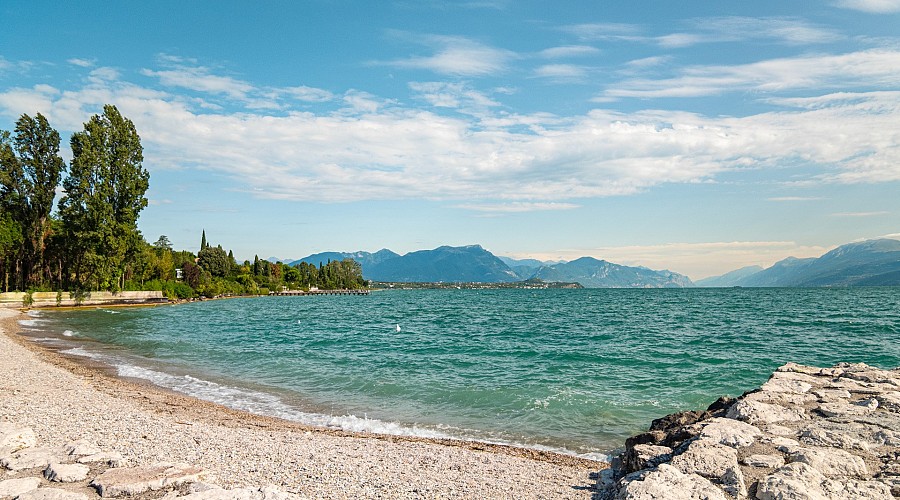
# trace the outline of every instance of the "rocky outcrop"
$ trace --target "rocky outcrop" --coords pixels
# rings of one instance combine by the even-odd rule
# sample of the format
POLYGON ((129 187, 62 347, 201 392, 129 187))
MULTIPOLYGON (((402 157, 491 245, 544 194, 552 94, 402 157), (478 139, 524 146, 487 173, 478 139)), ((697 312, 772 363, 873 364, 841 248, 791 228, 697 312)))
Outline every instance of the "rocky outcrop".
POLYGON ((817 500, 860 499, 887 499, 900 496, 900 370, 882 370, 863 364, 839 364, 829 368, 818 368, 790 363, 779 368, 763 386, 736 399, 722 398, 703 412, 681 412, 654 421, 648 431, 628 439, 625 451, 613 460, 612 466, 600 474, 597 497, 605 500, 646 499, 813 499, 817 500))
POLYGON ((119 453, 105 451, 85 440, 77 440, 58 447, 37 447, 37 439, 31 429, 3 421, 0 425, 0 466, 9 470, 0 481, 0 499, 35 500, 87 500, 93 498, 117 498, 214 500, 218 499, 289 500, 299 497, 270 486, 226 489, 204 482, 212 479, 210 474, 198 467, 186 464, 157 463, 126 468, 128 461, 119 453))

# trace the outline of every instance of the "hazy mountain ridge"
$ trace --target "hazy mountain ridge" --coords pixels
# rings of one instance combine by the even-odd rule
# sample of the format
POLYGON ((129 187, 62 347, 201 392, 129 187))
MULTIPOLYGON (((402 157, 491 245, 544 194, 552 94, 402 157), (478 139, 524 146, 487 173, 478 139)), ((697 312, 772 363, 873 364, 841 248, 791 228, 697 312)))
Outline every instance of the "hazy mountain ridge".
POLYGON ((378 281, 411 282, 510 282, 521 279, 505 263, 479 245, 458 247, 443 246, 432 250, 422 250, 391 258, 367 267, 363 264, 363 273, 366 278, 378 281))
POLYGON ((642 267, 630 267, 586 257, 570 262, 543 262, 532 259, 520 260, 496 256, 479 245, 457 247, 443 246, 435 249, 411 252, 402 256, 388 250, 382 250, 374 254, 363 252, 325 252, 312 255, 291 263, 306 262, 316 264, 330 260, 355 259, 362 265, 364 278, 376 281, 401 282, 468 282, 499 283, 521 281, 535 278, 548 282, 577 282, 586 287, 620 288, 641 287, 684 287, 693 285, 688 277, 669 271, 657 271, 642 267))
POLYGON ((696 286, 705 287, 726 287, 735 286, 743 279, 744 279, 765 269, 761 266, 755 265, 741 268, 724 274, 719 276, 710 277, 698 280, 694 282, 696 286))
POLYGON ((807 258, 801 259, 790 257, 777 262, 770 267, 735 279, 729 279, 729 276, 742 270, 733 271, 724 275, 697 281, 698 286, 790 287, 853 286, 900 286, 900 240, 888 239, 876 239, 842 245, 816 258, 807 258))
POLYGON ((585 287, 596 288, 677 288, 694 286, 691 280, 686 276, 666 270, 657 271, 642 267, 633 267, 616 264, 590 257, 583 257, 570 262, 542 267, 531 277, 549 281, 577 281, 585 287))

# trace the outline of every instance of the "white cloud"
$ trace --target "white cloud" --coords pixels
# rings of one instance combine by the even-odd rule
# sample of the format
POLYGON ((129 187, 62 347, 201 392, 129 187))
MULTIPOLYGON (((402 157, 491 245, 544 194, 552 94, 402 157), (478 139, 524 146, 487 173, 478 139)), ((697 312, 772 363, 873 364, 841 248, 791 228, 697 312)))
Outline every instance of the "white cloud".
POLYGON ((842 39, 842 35, 830 29, 812 24, 804 20, 791 18, 726 16, 727 17, 709 17, 694 19, 683 24, 685 29, 660 35, 650 35, 639 25, 608 23, 580 24, 562 27, 562 30, 574 35, 582 41, 617 41, 653 44, 666 48, 682 48, 705 43, 738 43, 753 40, 766 40, 789 45, 803 45, 833 42, 842 39))
POLYGON ((900 12, 900 0, 840 0, 833 3, 835 5, 842 8, 857 10, 870 13, 893 13, 900 12))
POLYGON ((429 35, 420 40, 435 50, 435 54, 428 56, 417 56, 385 62, 378 63, 400 68, 423 69, 443 74, 462 76, 482 76, 505 71, 509 62, 517 57, 515 53, 504 49, 498 49, 464 37, 450 36, 429 35))
POLYGON ((760 18, 732 16, 730 17, 715 17, 696 19, 691 23, 692 31, 687 33, 675 33, 658 37, 655 40, 663 47, 679 48, 704 43, 743 42, 750 40, 769 40, 790 45, 803 45, 833 42, 842 39, 841 35, 830 29, 814 25, 802 20, 786 18, 760 18))
POLYGON ((550 79, 556 81, 580 81, 584 79, 587 73, 586 69, 582 66, 567 64, 550 64, 537 67, 534 72, 535 77, 550 79))
MULTIPOLYGON (((688 112, 652 110, 629 113, 598 109, 579 116, 563 117, 542 113, 515 115, 465 84, 432 82, 410 84, 410 88, 435 107, 454 107, 464 113, 447 116, 360 91, 348 91, 341 97, 345 106, 324 113, 289 109, 276 115, 247 107, 237 112, 206 108, 197 98, 146 88, 125 81, 93 78, 81 88, 63 90, 45 85, 0 91, 0 112, 13 118, 24 112, 43 112, 60 130, 75 130, 105 103, 112 103, 136 123, 142 138, 148 168, 199 168, 233 178, 236 186, 256 197, 327 202, 384 199, 419 199, 448 200, 462 205, 513 209, 566 208, 578 199, 636 193, 665 183, 688 183, 714 180, 723 172, 802 166, 808 183, 894 182, 900 179, 900 90, 779 100, 782 110, 743 117, 711 116, 688 112)), ((246 88, 245 94, 252 97, 273 91, 265 88, 246 88)))
POLYGON ((568 45, 564 46, 552 47, 541 51, 538 55, 544 58, 550 59, 571 58, 589 56, 593 56, 599 54, 601 51, 595 47, 584 45, 568 45))
POLYGON ((570 203, 548 202, 511 202, 499 204, 495 203, 487 204, 466 204, 458 205, 457 208, 480 212, 505 214, 506 213, 516 213, 540 211, 552 211, 569 210, 579 208, 580 205, 570 203))
POLYGON ((645 38, 641 35, 642 30, 638 25, 619 23, 585 23, 583 24, 571 25, 560 28, 564 31, 574 35, 584 41, 619 40, 641 40, 645 38))
POLYGON ((162 85, 172 87, 179 87, 200 92, 225 95, 238 100, 246 100, 249 94, 254 88, 251 84, 229 77, 225 77, 212 74, 208 68, 202 67, 180 67, 176 69, 157 71, 147 69, 141 70, 144 75, 158 78, 162 85))
POLYGON ((832 213, 831 216, 836 217, 869 217, 880 216, 890 214, 886 211, 872 211, 870 212, 848 212, 832 213))
POLYGON ((815 201, 822 200, 825 198, 819 197, 812 197, 790 196, 786 196, 782 197, 775 197, 767 198, 767 201, 784 202, 796 202, 815 201))
POLYGON ((281 93, 292 98, 302 101, 311 102, 325 102, 334 99, 334 96, 331 92, 321 89, 304 86, 298 86, 296 87, 288 87, 280 89, 281 93))
POLYGON ((93 67, 96 63, 96 61, 92 59, 72 58, 67 60, 68 63, 77 66, 86 68, 93 67))
POLYGON ((432 82, 410 82, 408 85, 410 89, 417 93, 417 97, 424 100, 433 106, 457 109, 472 114, 479 114, 487 108, 500 106, 500 104, 485 94, 474 89, 464 83, 432 82))
POLYGON ((728 92, 770 92, 797 89, 808 89, 837 88, 850 86, 881 87, 895 87, 900 84, 900 51, 886 50, 870 50, 838 55, 821 55, 767 60, 749 64, 730 66, 694 66, 683 69, 678 77, 659 79, 636 79, 626 80, 606 90, 600 97, 617 98, 627 97, 646 98, 673 97, 692 97, 716 95, 728 92))

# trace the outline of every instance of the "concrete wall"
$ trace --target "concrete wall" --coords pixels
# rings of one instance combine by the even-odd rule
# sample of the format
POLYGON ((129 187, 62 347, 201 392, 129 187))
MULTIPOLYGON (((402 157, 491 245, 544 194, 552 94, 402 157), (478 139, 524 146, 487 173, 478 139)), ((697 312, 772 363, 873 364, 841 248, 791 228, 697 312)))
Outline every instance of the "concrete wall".
MULTIPOLYGON (((98 292, 86 292, 79 298, 68 292, 63 292, 59 303, 57 302, 58 296, 57 292, 32 292, 31 297, 33 301, 31 307, 44 307, 90 305, 142 304, 163 303, 168 302, 161 291, 126 291, 114 293, 110 292, 98 292)), ((0 306, 15 307, 20 307, 24 305, 25 292, 6 292, 0 294, 0 306)))

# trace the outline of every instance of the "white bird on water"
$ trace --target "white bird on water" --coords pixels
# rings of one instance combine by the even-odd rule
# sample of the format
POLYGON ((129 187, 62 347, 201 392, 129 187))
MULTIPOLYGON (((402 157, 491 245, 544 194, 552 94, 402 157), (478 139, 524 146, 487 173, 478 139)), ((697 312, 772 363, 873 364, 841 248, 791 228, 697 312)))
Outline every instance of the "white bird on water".
POLYGON ((401 328, 399 324, 397 324, 396 327, 396 331, 399 332, 401 331, 401 328))

